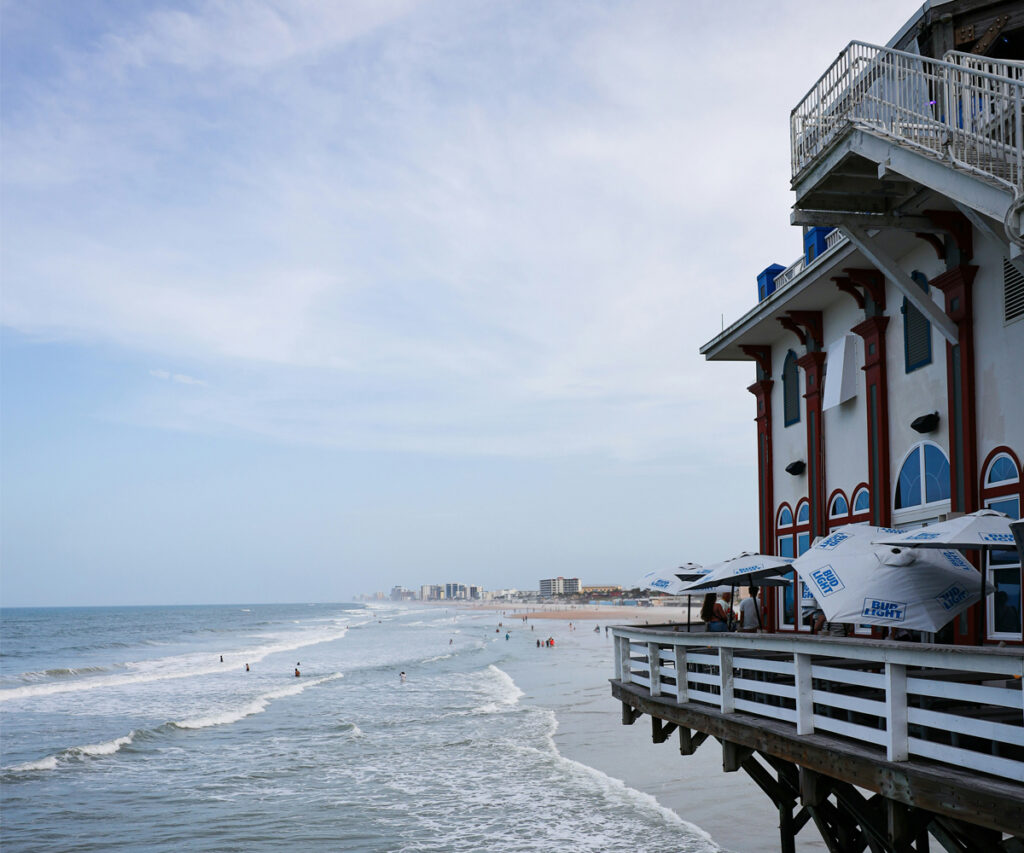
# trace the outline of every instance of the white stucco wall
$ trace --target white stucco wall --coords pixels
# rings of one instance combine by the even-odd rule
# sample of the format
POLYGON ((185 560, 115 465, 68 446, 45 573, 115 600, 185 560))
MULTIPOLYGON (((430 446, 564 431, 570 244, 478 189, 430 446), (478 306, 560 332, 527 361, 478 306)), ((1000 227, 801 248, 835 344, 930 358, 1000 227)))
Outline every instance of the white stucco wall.
POLYGON ((980 467, 991 450, 1000 445, 1009 445, 1020 458, 1024 458, 1024 318, 1004 325, 1003 284, 1002 260, 1005 250, 998 244, 975 231, 975 262, 979 267, 973 293, 975 324, 975 396, 978 431, 979 475, 984 475, 980 467))
MULTIPOLYGON (((842 489, 848 501, 852 499, 854 489, 858 483, 866 482, 868 478, 867 430, 864 365, 864 341, 849 330, 863 320, 863 311, 850 296, 837 292, 837 298, 823 314, 823 336, 825 349, 846 335, 854 335, 855 349, 856 396, 838 406, 823 412, 826 463, 825 468, 826 498, 836 489, 842 489)), ((829 365, 826 361, 825 386, 830 382, 829 365)))
MULTIPOLYGON (((932 363, 908 373, 906 369, 902 292, 886 280, 886 313, 890 318, 886 334, 891 474, 890 499, 895 498, 895 485, 903 459, 914 445, 926 440, 934 442, 949 456, 948 403, 946 353, 946 339, 932 327, 931 333, 932 363), (909 425, 916 417, 937 411, 940 417, 938 429, 926 435, 915 432, 909 425)), ((945 271, 945 265, 930 246, 908 234, 908 252, 899 258, 900 265, 908 275, 915 270, 920 271, 930 280, 945 271)), ((935 287, 929 291, 932 299, 940 309, 944 307, 944 296, 935 287)))

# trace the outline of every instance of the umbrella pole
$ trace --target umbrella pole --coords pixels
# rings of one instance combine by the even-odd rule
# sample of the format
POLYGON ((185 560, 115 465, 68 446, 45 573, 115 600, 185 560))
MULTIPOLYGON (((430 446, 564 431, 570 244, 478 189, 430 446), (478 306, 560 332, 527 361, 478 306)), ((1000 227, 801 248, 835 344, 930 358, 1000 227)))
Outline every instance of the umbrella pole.
POLYGON ((980 612, 980 621, 977 644, 980 646, 984 644, 986 624, 987 572, 985 566, 985 555, 983 552, 982 556, 980 612))
POLYGON ((687 595, 687 633, 691 632, 691 615, 692 599, 692 595, 687 595))
POLYGON ((733 629, 735 598, 735 585, 733 582, 730 586, 730 597, 729 618, 727 624, 727 629, 731 631, 733 629))

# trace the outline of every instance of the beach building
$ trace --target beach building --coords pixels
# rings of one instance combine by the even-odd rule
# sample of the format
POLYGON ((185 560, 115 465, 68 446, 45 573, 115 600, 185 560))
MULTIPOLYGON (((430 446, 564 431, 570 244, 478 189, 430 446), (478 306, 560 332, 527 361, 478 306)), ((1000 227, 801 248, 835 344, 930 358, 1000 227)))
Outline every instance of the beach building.
POLYGON ((565 578, 560 576, 556 578, 544 579, 539 580, 539 589, 541 597, 548 597, 564 595, 574 595, 579 594, 582 588, 581 583, 579 578, 565 578))
MULTIPOLYGON (((794 263, 769 265, 759 274, 751 308, 700 349, 708 360, 751 362, 758 469, 760 551, 795 558, 836 527, 860 521, 904 529, 989 507, 1018 519, 1024 502, 1024 59, 1024 3, 959 0, 925 3, 884 48, 852 41, 791 112, 792 224, 802 227, 803 251, 794 263)), ((966 554, 985 575, 988 595, 922 643, 884 641, 878 628, 855 626, 857 637, 812 638, 799 606, 810 594, 796 572, 783 587, 766 591, 766 633, 689 635, 663 629, 618 629, 614 695, 622 700, 625 724, 650 714, 656 744, 678 730, 684 756, 711 736, 722 742, 724 770, 744 770, 779 808, 781 850, 792 850, 800 827, 814 822, 830 850, 927 850, 930 842, 950 851, 1024 850, 1024 731, 1021 557, 1017 551, 966 554)))

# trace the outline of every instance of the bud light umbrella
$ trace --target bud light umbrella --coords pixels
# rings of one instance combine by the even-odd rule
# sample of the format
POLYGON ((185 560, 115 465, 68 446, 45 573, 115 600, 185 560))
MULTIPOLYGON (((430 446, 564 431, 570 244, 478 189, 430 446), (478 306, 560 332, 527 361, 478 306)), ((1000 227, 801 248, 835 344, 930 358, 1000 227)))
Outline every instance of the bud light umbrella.
POLYGON ((921 551, 873 545, 870 541, 895 530, 850 524, 838 529, 819 541, 792 564, 812 593, 829 621, 877 625, 932 632, 936 631, 980 599, 980 578, 973 566, 956 549, 921 551))
MULTIPOLYGON (((990 509, 986 509, 941 522, 880 537, 874 540, 881 544, 918 548, 977 550, 991 551, 996 550, 1015 550, 1016 544, 1010 525, 1012 520, 1004 514, 990 509)), ((981 596, 982 608, 980 624, 985 626, 986 580, 985 573, 981 572, 981 596)))
MULTIPOLYGON (((649 572, 642 577, 638 586, 673 595, 679 594, 685 586, 685 582, 678 577, 675 571, 662 570, 649 572)), ((695 570, 700 568, 695 566, 695 570)))
POLYGON ((784 585, 790 581, 781 577, 781 574, 790 570, 794 558, 780 557, 756 553, 744 552, 738 556, 706 566, 704 574, 683 586, 686 593, 712 589, 721 585, 739 586, 752 584, 759 585, 784 585))
POLYGON ((912 529, 877 537, 874 541, 878 544, 912 547, 971 550, 1015 550, 1015 543, 1008 516, 990 509, 986 509, 920 528, 912 529))

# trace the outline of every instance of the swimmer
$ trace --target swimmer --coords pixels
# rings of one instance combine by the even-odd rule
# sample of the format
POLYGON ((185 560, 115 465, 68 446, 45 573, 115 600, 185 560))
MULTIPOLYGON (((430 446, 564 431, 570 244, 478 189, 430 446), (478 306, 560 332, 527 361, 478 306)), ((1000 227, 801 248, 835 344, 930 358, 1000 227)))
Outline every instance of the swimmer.
POLYGON ((248 663, 246 663, 245 666, 245 671, 248 672, 250 671, 250 668, 248 663))
POLYGON ((406 674, 404 671, 400 672, 400 681, 404 683, 406 680, 406 674))
POLYGON ((295 677, 300 677, 300 670, 297 668, 295 668, 294 673, 295 677))
POLYGON ((220 662, 222 663, 224 662, 223 655, 220 655, 220 662))

